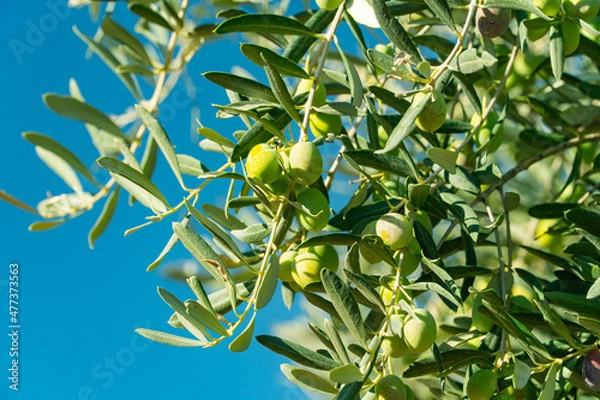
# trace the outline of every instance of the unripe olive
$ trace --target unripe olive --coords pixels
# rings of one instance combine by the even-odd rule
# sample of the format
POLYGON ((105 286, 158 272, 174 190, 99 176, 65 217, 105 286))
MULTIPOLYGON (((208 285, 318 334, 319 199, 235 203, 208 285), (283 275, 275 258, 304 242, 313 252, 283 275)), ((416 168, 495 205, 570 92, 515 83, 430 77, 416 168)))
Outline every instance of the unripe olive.
POLYGON ((540 39, 545 36, 548 31, 548 27, 539 29, 528 28, 527 33, 527 37, 529 41, 534 42, 540 39))
POLYGON ((330 213, 329 204, 326 198, 319 190, 312 188, 308 188, 299 193, 297 198, 297 202, 308 209, 312 215, 307 214, 301 210, 296 210, 296 216, 301 226, 305 229, 312 232, 320 231, 328 224, 330 213))
POLYGON ((475 372, 470 378, 467 384, 467 395, 469 400, 490 400, 496 391, 497 389, 497 376, 492 370, 486 369, 482 369, 475 372))
POLYGON ((323 167, 323 160, 318 148, 312 142, 299 142, 293 146, 289 156, 290 172, 295 181, 304 185, 310 185, 316 181, 321 175, 323 167))
POLYGON ((320 8, 324 10, 333 10, 340 6, 343 1, 344 0, 316 0, 316 2, 319 7, 320 8))
POLYGON ((377 400, 407 400, 407 393, 406 386, 398 376, 394 375, 387 375, 378 381, 375 387, 375 392, 377 396, 377 400))
POLYGON ((280 280, 284 282, 291 282, 294 280, 292 274, 295 262, 295 258, 299 252, 295 251, 286 251, 280 255, 279 260, 279 270, 278 275, 280 280))
POLYGON ((555 16, 558 12, 560 9, 561 0, 533 0, 533 3, 544 13, 549 16, 555 16))
MULTIPOLYGON (((316 107, 320 107, 325 105, 327 95, 325 87, 320 83, 317 82, 316 85, 312 105, 316 107)), ((313 81, 309 79, 304 79, 300 81, 300 82, 296 90, 296 96, 304 93, 309 93, 313 85, 313 81)))
POLYGON ((478 310, 478 307, 482 306, 482 302, 483 298, 479 295, 477 295, 474 300, 473 304, 472 313, 472 325, 476 328, 478 332, 485 333, 489 332, 489 330, 494 326, 493 322, 478 310))
POLYGON ((426 228, 426 229, 431 235, 433 232, 433 226, 431 220, 431 219, 428 213, 420 209, 416 211, 415 216, 415 221, 417 221, 426 228))
MULTIPOLYGON (((401 271, 403 276, 407 276, 413 273, 417 268, 421 260, 420 255, 415 255, 409 248, 404 254, 402 264, 402 269, 401 271)), ((415 238, 414 241, 418 243, 415 238)), ((410 243, 409 246, 410 248, 410 243)))
MULTIPOLYGON (((487 146, 487 152, 492 155, 499 147, 502 144, 504 136, 504 130, 502 125, 497 130, 495 135, 492 135, 493 130, 499 119, 498 112, 492 111, 475 136, 475 142, 478 148, 482 148, 483 146, 487 146)), ((477 114, 474 114, 471 120, 471 125, 475 126, 480 122, 481 116, 477 114)))
POLYGON ((600 9, 600 4, 598 0, 563 0, 563 6, 564 10, 567 15, 585 20, 589 20, 597 15, 600 9))
MULTIPOLYGON (((391 290, 384 286, 380 286, 379 293, 383 302, 385 306, 389 306, 393 304, 397 304, 401 299, 407 302, 411 302, 411 299, 407 298, 404 292, 406 292, 410 296, 412 295, 412 291, 408 290, 403 291, 401 290, 398 291, 398 295, 397 302, 395 301, 394 294, 393 290, 391 290)), ((406 277, 402 276, 401 278, 401 282, 404 286, 410 283, 406 277)))
POLYGON ((404 341, 401 337, 397 335, 391 336, 385 336, 381 344, 381 348, 382 352, 392 358, 399 358, 403 356, 407 351, 407 347, 404 341))
POLYGON ((420 354, 430 348, 435 342, 437 335, 437 326, 434 318, 426 309, 419 309, 414 311, 415 317, 409 316, 403 326, 403 338, 409 350, 416 354, 420 354))
POLYGON ((249 178, 261 183, 267 184, 275 182, 280 177, 282 170, 277 159, 276 150, 268 144, 263 143, 255 146, 251 149, 246 160, 246 170, 249 178))
MULTIPOLYGON (((399 188, 399 184, 398 179, 388 178, 387 178, 380 182, 383 187, 390 193, 393 195, 398 195, 399 188)), ((376 202, 383 201, 385 200, 382 196, 378 191, 374 191, 373 194, 373 201, 376 202)))
POLYGON ((492 38, 500 36, 507 28, 511 19, 511 11, 501 8, 478 8, 476 16, 478 30, 483 37, 492 38))
POLYGON ((271 191, 272 194, 279 196, 283 196, 287 191, 289 187, 290 182, 288 177, 284 174, 281 174, 279 178, 275 181, 271 183, 266 185, 271 191))
POLYGON ((587 385, 592 389, 596 391, 600 391, 600 350, 596 349, 587 353, 584 362, 582 373, 583 378, 587 385))
POLYGON ((293 267, 291 273, 294 282, 304 289, 307 286, 312 283, 320 282, 320 272, 324 267, 320 258, 316 254, 310 253, 298 253, 295 258, 293 267))
POLYGON ((312 112, 309 116, 309 126, 312 132, 315 137, 321 137, 325 136, 329 133, 336 135, 340 133, 342 125, 341 115, 336 115, 316 112, 312 112))
MULTIPOLYGON (((440 128, 445 120, 447 111, 446 102, 441 93, 437 89, 433 89, 431 99, 419 115, 415 121, 418 128, 426 132, 433 132, 440 128)), ((420 92, 414 96, 413 102, 420 102, 427 94, 420 92)))
POLYGON ((334 246, 330 245, 318 245, 305 249, 301 250, 302 254, 303 252, 310 253, 317 255, 321 261, 323 266, 333 272, 337 271, 339 264, 339 256, 337 251, 334 246))
POLYGON ((410 221, 406 216, 396 213, 389 213, 384 215, 377 221, 376 228, 377 235, 382 238, 383 242, 393 250, 405 247, 413 240, 413 227, 410 221))
POLYGON ((580 39, 580 29, 579 25, 575 22, 569 19, 565 19, 562 24, 563 45, 564 55, 566 56, 571 54, 575 52, 579 45, 580 39))

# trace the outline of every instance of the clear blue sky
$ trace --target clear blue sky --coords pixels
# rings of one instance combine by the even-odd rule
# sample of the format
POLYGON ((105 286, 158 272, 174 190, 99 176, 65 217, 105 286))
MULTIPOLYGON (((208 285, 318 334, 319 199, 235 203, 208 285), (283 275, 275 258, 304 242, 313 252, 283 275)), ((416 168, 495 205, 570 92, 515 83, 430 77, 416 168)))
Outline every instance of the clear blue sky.
MULTIPOLYGON (((0 202, 0 304, 0 321, 3 331, 8 333, 7 291, 8 267, 13 260, 19 263, 20 301, 20 389, 18 393, 8 390, 9 340, 5 333, 0 341, 1 399, 87 400, 147 398, 303 399, 305 395, 287 383, 279 368, 284 359, 254 342, 246 353, 232 355, 225 346, 214 349, 181 349, 149 342, 133 333, 137 326, 169 331, 166 321, 171 313, 156 293, 156 286, 164 286, 184 299, 192 296, 184 285, 164 278, 159 272, 145 273, 145 266, 154 259, 170 235, 170 222, 149 228, 124 238, 123 231, 142 222, 146 214, 141 206, 130 208, 121 200, 114 222, 92 251, 88 248, 86 234, 99 214, 99 208, 63 226, 41 233, 28 232, 27 227, 36 217, 0 202)), ((73 24, 90 36, 97 29, 85 10, 64 10, 65 0, 20 2, 1 2, 0 53, 3 79, 0 106, 2 120, 0 156, 0 188, 33 205, 46 196, 46 189, 58 194, 69 190, 36 156, 32 145, 22 139, 21 132, 31 130, 50 135, 79 154, 87 165, 92 167, 97 156, 83 124, 57 117, 42 104, 41 94, 48 92, 68 94, 68 80, 74 76, 87 100, 107 113, 119 113, 133 101, 117 79, 95 55, 89 61, 84 58, 86 47, 72 32, 73 24), (17 42, 29 46, 15 53, 17 42)), ((200 73, 209 69, 200 59, 210 60, 213 69, 228 71, 231 63, 238 60, 238 44, 233 39, 227 44, 212 44, 201 50, 190 69, 192 80, 197 88, 202 122, 208 126, 221 128, 209 103, 226 101, 225 95, 203 80, 200 73)), ((165 126, 179 150, 200 156, 190 133, 190 109, 187 105, 165 126)), ((276 295, 275 301, 259 314, 255 334, 269 333, 273 322, 293 318, 276 295)), ((158 166, 158 181, 167 188, 176 187, 162 159, 158 166)), ((179 245, 168 257, 168 261, 182 260, 189 254, 179 245)), ((128 12, 119 4, 117 19, 128 12)), ((218 165, 213 160, 203 158, 204 163, 218 165)))

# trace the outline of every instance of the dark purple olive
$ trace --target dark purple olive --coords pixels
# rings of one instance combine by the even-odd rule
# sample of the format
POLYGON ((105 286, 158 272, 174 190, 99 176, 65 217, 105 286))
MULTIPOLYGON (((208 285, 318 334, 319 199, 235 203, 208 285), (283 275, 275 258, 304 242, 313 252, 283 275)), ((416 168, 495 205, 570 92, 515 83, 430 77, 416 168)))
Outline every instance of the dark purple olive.
POLYGON ((588 386, 592 389, 596 391, 600 391, 600 350, 594 350, 587 353, 584 363, 582 373, 584 380, 588 386))
POLYGON ((511 19, 511 12, 508 10, 500 8, 479 8, 476 15, 477 21, 477 26, 480 33, 483 37, 492 38, 500 36, 507 28, 511 19))

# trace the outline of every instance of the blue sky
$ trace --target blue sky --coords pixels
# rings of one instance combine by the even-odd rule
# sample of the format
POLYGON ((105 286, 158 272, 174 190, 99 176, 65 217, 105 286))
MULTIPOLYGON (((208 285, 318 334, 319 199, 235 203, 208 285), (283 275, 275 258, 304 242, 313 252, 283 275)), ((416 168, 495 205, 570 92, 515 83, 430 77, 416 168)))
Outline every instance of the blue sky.
MULTIPOLYGON (((18 394, 8 389, 9 340, 5 334, 0 342, 0 365, 3 372, 0 399, 87 400, 145 398, 192 398, 303 399, 306 395, 287 384, 278 366, 286 360, 254 342, 246 353, 232 355, 225 346, 213 349, 181 349, 148 342, 133 332, 136 327, 170 330, 166 322, 171 313, 155 291, 159 285, 185 298, 193 296, 184 285, 164 278, 159 272, 146 273, 145 266, 154 259, 170 236, 170 223, 162 223, 123 238, 124 230, 144 222, 145 210, 139 206, 131 208, 121 201, 114 220, 93 251, 87 247, 87 233, 99 214, 99 208, 51 231, 31 233, 26 228, 37 217, 0 202, 0 245, 0 296, 2 305, 8 302, 7 285, 9 263, 19 263, 19 316, 21 325, 19 341, 20 384, 18 394)), ((65 9, 63 0, 32 2, 1 2, 0 11, 5 17, 0 28, 0 57, 4 79, 0 103, 3 145, 0 149, 0 188, 33 205, 45 197, 47 189, 56 195, 70 190, 36 157, 33 146, 20 137, 23 131, 35 131, 52 136, 78 154, 91 168, 97 155, 82 124, 59 117, 44 106, 41 95, 47 92, 67 94, 69 78, 76 78, 87 101, 108 113, 119 113, 134 102, 120 82, 96 56, 85 60, 86 47, 72 32, 73 24, 90 36, 97 30, 85 9, 65 9)), ((180 151, 199 156, 198 148, 191 133, 190 105, 199 105, 203 125, 220 129, 233 129, 215 120, 210 103, 226 103, 225 94, 203 80, 200 73, 212 69, 228 71, 232 62, 240 61, 237 41, 233 38, 228 42, 213 43, 202 49, 191 66, 190 75, 199 97, 177 111, 164 125, 180 151), (210 68, 200 60, 211 60, 210 68)), ((293 318, 276 295, 275 300, 259 314, 255 334, 269 333, 274 322, 293 318)), ((166 191, 177 186, 162 158, 157 167, 158 182, 166 191)), ((175 263, 189 256, 179 245, 166 260, 175 263)), ((8 332, 8 313, 3 305, 0 317, 4 332, 8 332)), ((117 11, 117 20, 127 12, 121 3, 117 11)), ((221 162, 203 157, 205 164, 216 166, 221 162)), ((203 200, 215 201, 216 190, 203 200)))

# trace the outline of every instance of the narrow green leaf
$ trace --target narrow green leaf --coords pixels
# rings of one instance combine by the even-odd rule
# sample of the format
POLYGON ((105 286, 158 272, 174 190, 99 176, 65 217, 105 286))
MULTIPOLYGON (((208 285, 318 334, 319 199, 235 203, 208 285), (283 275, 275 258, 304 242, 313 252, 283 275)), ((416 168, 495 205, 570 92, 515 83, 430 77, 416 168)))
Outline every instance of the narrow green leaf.
POLYGON ((555 332, 569 343, 572 347, 576 348, 580 346, 579 345, 572 336, 570 331, 560 316, 551 308, 546 304, 535 299, 533 299, 533 303, 537 306, 541 313, 544 319, 548 324, 551 328, 555 332))
POLYGON ((392 15, 384 0, 372 0, 372 5, 377 19, 383 31, 396 47, 410 55, 412 58, 412 62, 416 64, 422 61, 422 58, 416 46, 408 33, 402 26, 398 20, 392 15))
POLYGON ((259 66, 264 67, 265 63, 263 59, 264 57, 280 74, 305 79, 309 79, 309 75, 295 62, 285 57, 281 56, 268 48, 252 44, 243 43, 241 46, 241 51, 246 57, 259 66))
POLYGON ((42 221, 37 221, 30 224, 28 228, 29 231, 43 231, 52 229, 60 225, 61 225, 67 221, 65 218, 64 220, 42 221))
POLYGON ((45 135, 33 132, 25 132, 21 135, 31 143, 38 147, 42 148, 53 153, 57 156, 61 158, 90 181, 96 185, 99 185, 97 181, 80 159, 68 149, 53 139, 45 135))
POLYGON ((69 96, 64 96, 48 93, 43 96, 46 106, 56 113, 66 118, 76 120, 93 125, 102 130, 124 140, 128 140, 121 130, 113 121, 100 111, 86 103, 69 96))
POLYGON ((210 204, 203 204, 202 209, 207 216, 219 224, 227 229, 231 230, 236 229, 244 229, 247 225, 232 215, 226 213, 220 208, 210 204))
MULTIPOLYGON (((153 262, 147 267, 146 271, 148 272, 154 270, 161 263, 164 258, 173 248, 177 244, 179 240, 176 234, 172 233, 168 241, 165 245, 161 252, 153 262)), ((189 216, 185 216, 181 222, 182 226, 186 226, 189 220, 189 216)))
POLYGON ((235 229, 231 231, 231 234, 239 240, 245 243, 252 244, 259 244, 263 243, 264 239, 269 236, 271 230, 269 226, 263 223, 256 223, 239 230, 235 229))
POLYGON ((538 400, 552 400, 554 399, 556 380, 557 374, 561 367, 561 363, 555 362, 551 366, 546 375, 544 382, 543 387, 538 397, 538 400))
POLYGON ((337 329, 330 320, 326 319, 324 321, 324 327, 329 339, 341 361, 346 364, 350 363, 350 360, 342 339, 337 329))
POLYGON ((520 390, 524 388, 529 381, 531 373, 530 367, 522 361, 518 359, 515 359, 515 363, 513 375, 513 385, 516 389, 520 390))
POLYGON ((259 99, 274 103, 278 103, 278 100, 269 87, 254 80, 236 75, 222 72, 207 72, 202 75, 212 82, 224 88, 235 92, 247 97, 259 99))
POLYGON ((331 383, 321 377, 310 371, 294 367, 288 364, 282 364, 280 368, 286 377, 294 384, 306 389, 316 392, 326 394, 336 394, 337 390, 331 383))
POLYGON ((36 215, 39 215, 39 212, 37 210, 11 195, 5 191, 1 189, 0 190, 0 200, 3 200, 8 203, 23 210, 27 211, 36 215))
POLYGON ((545 295, 549 301, 561 307, 587 315, 596 316, 600 314, 600 302, 596 299, 587 299, 582 295, 559 292, 544 292, 545 295))
MULTIPOLYGON (((371 285, 371 284, 360 275, 354 273, 347 269, 344 269, 344 272, 348 280, 353 284, 366 299, 378 307, 379 311, 381 311, 385 316, 386 312, 385 306, 379 294, 371 285)), ((341 383, 347 383, 345 382, 338 382, 341 383)))
POLYGON ((444 192, 439 195, 448 206, 448 209, 460 222, 475 244, 477 242, 480 226, 478 217, 472 207, 461 198, 451 193, 444 192))
POLYGON ((112 157, 102 157, 97 161, 100 166, 108 170, 117 182, 147 207, 162 213, 166 211, 169 206, 165 197, 149 178, 133 168, 112 157))
POLYGON ((197 130, 198 134, 206 138, 227 148, 232 148, 236 145, 234 143, 227 139, 217 132, 209 128, 203 127, 197 130))
POLYGON ((107 16, 104 20, 101 27, 104 33, 118 42, 128 47, 140 62, 151 67, 152 63, 144 47, 137 38, 111 18, 107 16))
POLYGON ((313 368, 320 370, 330 370, 340 365, 332 359, 298 344, 294 342, 288 341, 274 336, 266 335, 260 335, 255 337, 259 343, 273 351, 301 364, 313 368))
POLYGON ((255 323, 256 313, 254 313, 249 323, 244 329, 229 345, 229 350, 233 352, 242 352, 246 350, 250 346, 253 336, 255 323))
POLYGON ((339 45, 337 41, 335 43, 343 63, 346 73, 350 90, 352 101, 352 105, 359 108, 362 102, 363 92, 364 92, 360 76, 353 63, 351 63, 346 54, 339 45))
POLYGON ((598 278, 592 285, 588 291, 586 295, 586 299, 591 299, 596 298, 600 296, 600 278, 598 278))
POLYGON ((273 93, 279 102, 286 111, 297 123, 301 123, 301 119, 286 85, 283 79, 277 70, 268 60, 268 59, 261 55, 261 58, 264 63, 264 67, 273 93))
POLYGON ((229 272, 222 264, 219 257, 208 243, 198 234, 189 228, 178 222, 173 222, 173 229, 175 233, 185 247, 204 267, 213 277, 217 281, 223 282, 232 287, 233 280, 229 272))
POLYGON ((583 209, 573 209, 565 212, 565 218, 570 222, 574 224, 578 227, 596 236, 600 236, 600 213, 583 209))
POLYGON ((94 225, 91 229, 88 235, 88 242, 90 249, 94 249, 94 244, 98 238, 102 235, 111 221, 113 217, 118 201, 120 191, 120 187, 116 187, 110 194, 105 203, 100 215, 94 225))
POLYGON ((328 372, 328 376, 330 380, 336 383, 342 384, 346 384, 354 382, 362 382, 363 378, 363 374, 357 366, 353 364, 347 364, 333 369, 328 372))
POLYGON ((487 67, 491 67, 497 63, 497 59, 489 53, 485 51, 479 56, 476 48, 470 48, 463 52, 450 63, 449 68, 452 71, 456 71, 463 74, 469 74, 477 72, 487 67))
POLYGON ((439 165, 451 174, 454 174, 456 171, 456 164, 458 157, 458 153, 450 150, 439 148, 429 148, 426 152, 429 158, 435 163, 439 165))
POLYGON ((261 281, 257 290, 256 301, 256 309, 258 310, 263 308, 269 303, 273 296, 277 287, 278 282, 279 266, 277 258, 275 254, 273 254, 267 266, 261 281))
POLYGON ((185 185, 182 178, 181 171, 176 154, 174 150, 174 147, 161 124, 143 107, 137 104, 135 108, 143 123, 147 128, 151 135, 158 145, 181 186, 185 189, 185 185))
POLYGON ((455 26, 450 8, 446 0, 424 0, 427 5, 433 12, 442 22, 453 30, 455 30, 455 26))
POLYGON ((135 2, 129 4, 128 7, 131 12, 143 18, 148 21, 158 25, 170 31, 174 30, 164 17, 144 3, 135 2))
POLYGON ((198 177, 200 175, 208 172, 208 169, 197 159, 191 156, 184 154, 177 154, 176 157, 182 174, 194 176, 198 177))
MULTIPOLYGON (((478 350, 456 349, 447 351, 441 353, 441 359, 445 368, 445 371, 451 371, 457 367, 460 367, 475 364, 491 365, 493 358, 493 354, 478 350)), ((426 375, 435 374, 439 372, 438 363, 433 357, 428 357, 428 358, 418 361, 410 365, 403 373, 403 377, 410 378, 426 375)), ((444 373, 442 376, 446 375, 448 373, 444 373)))
POLYGON ((565 212, 580 207, 579 203, 550 203, 546 204, 539 204, 532 207, 528 210, 529 216, 540 219, 551 219, 562 218, 565 212))
POLYGON ((165 289, 159 287, 158 290, 159 295, 167 305, 175 311, 179 320, 188 331, 198 339, 205 342, 207 333, 206 328, 198 321, 194 318, 188 315, 185 305, 174 295, 165 289))
POLYGON ((337 312, 344 323, 355 338, 361 345, 366 345, 366 334, 363 321, 357 304, 348 286, 334 273, 324 268, 321 272, 321 277, 325 290, 329 296, 332 303, 337 312))
POLYGON ((212 310, 207 309, 201 305, 197 302, 188 300, 185 304, 187 312, 187 314, 195 320, 199 322, 204 326, 216 333, 222 336, 229 336, 230 334, 227 329, 223 326, 217 317, 212 310))
MULTIPOLYGON (((428 103, 432 95, 431 93, 427 93, 419 102, 412 102, 410 106, 403 115, 399 123, 395 126, 388 139, 384 148, 375 153, 387 153, 397 148, 404 139, 413 132, 416 126, 415 121, 418 116, 428 103)), ((380 2, 384 0, 376 0, 380 2)))
POLYGON ((311 36, 315 36, 314 32, 306 26, 295 20, 281 15, 269 14, 245 14, 233 17, 226 20, 215 29, 215 33, 220 34, 246 32, 288 35, 311 36))
POLYGON ((401 158, 388 154, 380 154, 371 150, 364 149, 360 150, 349 150, 343 153, 344 155, 349 157, 359 165, 366 167, 375 168, 379 170, 393 173, 400 176, 408 176, 417 179, 417 177, 410 166, 410 164, 401 158))
POLYGON ((120 66, 120 61, 104 46, 102 44, 87 36, 77 29, 77 27, 73 25, 73 30, 78 37, 105 62, 108 67, 116 73, 119 78, 133 95, 136 99, 140 99, 140 95, 139 90, 134 80, 130 75, 119 73, 116 68, 120 66))
POLYGON ((564 58, 563 37, 561 25, 552 25, 549 30, 549 36, 550 40, 549 45, 551 66, 553 74, 556 80, 560 80, 562 76, 564 64, 564 58))
POLYGON ((35 150, 39 158, 76 193, 80 193, 83 189, 80 181, 74 169, 63 159, 52 152, 40 147, 35 146, 35 150))
POLYGON ((453 76, 460 84, 467 98, 477 113, 481 115, 482 111, 482 107, 481 102, 473 84, 468 76, 458 71, 454 71, 453 76))
POLYGON ((199 347, 204 346, 208 343, 205 341, 195 340, 166 333, 148 329, 143 328, 139 328, 135 330, 135 331, 142 336, 153 341, 164 344, 173 346, 184 347, 199 347))
POLYGON ((342 233, 332 233, 318 236, 314 236, 306 240, 299 245, 298 244, 298 248, 307 248, 322 245, 344 245, 349 246, 359 241, 360 240, 360 236, 352 234, 342 233))

